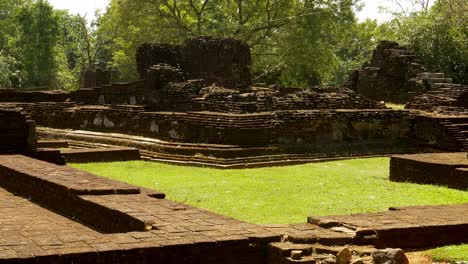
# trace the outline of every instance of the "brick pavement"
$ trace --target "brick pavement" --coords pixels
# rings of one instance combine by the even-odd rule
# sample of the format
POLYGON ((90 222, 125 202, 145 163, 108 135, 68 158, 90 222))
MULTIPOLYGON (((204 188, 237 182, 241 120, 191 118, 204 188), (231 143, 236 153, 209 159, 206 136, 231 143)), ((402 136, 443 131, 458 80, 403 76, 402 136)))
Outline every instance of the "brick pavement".
POLYGON ((162 263, 263 263, 266 243, 280 240, 280 235, 256 225, 247 223, 165 199, 163 194, 100 177, 68 167, 59 166, 19 155, 0 155, 0 206, 0 263, 99 263, 146 263, 150 261, 158 260, 162 263), (13 195, 12 192, 28 198, 13 195))

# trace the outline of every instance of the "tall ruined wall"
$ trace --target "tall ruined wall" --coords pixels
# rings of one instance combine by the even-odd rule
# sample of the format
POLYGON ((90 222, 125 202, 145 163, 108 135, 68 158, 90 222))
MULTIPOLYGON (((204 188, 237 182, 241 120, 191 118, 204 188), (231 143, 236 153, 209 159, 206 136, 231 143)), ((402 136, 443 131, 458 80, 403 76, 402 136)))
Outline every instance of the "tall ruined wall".
POLYGON ((416 56, 405 48, 394 42, 382 41, 374 51, 371 61, 363 65, 361 69, 353 72, 345 86, 346 86, 371 99, 400 103, 404 103, 417 94, 424 92, 427 88, 422 81, 417 78, 419 73, 423 73, 425 70, 416 56))
POLYGON ((203 79, 209 84, 214 83, 220 86, 229 88, 246 87, 252 84, 251 75, 251 60, 250 47, 244 42, 237 39, 229 38, 224 39, 211 37, 200 37, 186 40, 181 47, 182 65, 182 69, 187 75, 187 79, 203 79))
POLYGON ((244 42, 240 40, 232 38, 219 38, 203 36, 195 38, 187 39, 183 44, 178 46, 166 44, 146 43, 142 44, 138 49, 136 58, 137 68, 141 78, 143 79, 147 78, 147 73, 153 65, 164 64, 180 69, 183 74, 185 79, 203 79, 208 83, 230 88, 244 87, 252 84, 250 71, 251 65, 251 56, 249 46, 244 42))
POLYGON ((81 77, 80 83, 80 87, 84 88, 97 87, 109 84, 111 83, 111 74, 109 71, 105 71, 97 69, 98 70, 89 70, 84 72, 81 77))
POLYGON ((35 122, 24 112, 19 108, 6 108, 0 106, 0 154, 5 153, 30 153, 36 149, 36 139, 35 122))
POLYGON ((137 69, 141 79, 145 79, 147 71, 153 66, 159 64, 166 64, 174 67, 178 67, 181 62, 179 46, 172 45, 168 44, 148 43, 144 43, 138 47, 136 55, 136 61, 137 69))

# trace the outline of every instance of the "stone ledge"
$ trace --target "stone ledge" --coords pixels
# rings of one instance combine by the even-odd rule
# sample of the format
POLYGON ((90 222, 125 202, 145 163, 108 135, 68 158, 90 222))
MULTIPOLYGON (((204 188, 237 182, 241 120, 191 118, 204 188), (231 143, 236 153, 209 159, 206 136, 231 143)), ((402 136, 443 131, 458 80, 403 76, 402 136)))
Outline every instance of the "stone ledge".
POLYGON ((134 148, 114 147, 112 148, 101 148, 81 149, 77 149, 65 150, 61 151, 64 157, 67 162, 76 163, 102 162, 124 161, 141 160, 140 150, 134 148))
POLYGON ((426 184, 435 184, 463 190, 468 189, 468 174, 466 168, 468 168, 468 163, 467 154, 464 152, 458 152, 456 153, 435 153, 427 154, 399 155, 393 156, 390 161, 390 180, 397 182, 412 182, 426 184))

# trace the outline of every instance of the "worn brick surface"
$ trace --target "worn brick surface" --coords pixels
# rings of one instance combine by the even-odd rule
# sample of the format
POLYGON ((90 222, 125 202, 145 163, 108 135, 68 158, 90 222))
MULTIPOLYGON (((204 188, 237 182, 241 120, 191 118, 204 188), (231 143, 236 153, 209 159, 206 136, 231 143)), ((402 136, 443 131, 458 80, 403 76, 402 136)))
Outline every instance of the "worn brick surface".
MULTIPOLYGON (((61 186, 70 192, 78 194, 102 194, 125 193, 139 193, 139 188, 125 183, 104 178, 82 171, 68 167, 55 165, 20 155, 0 155, 0 178, 6 181, 10 181, 14 184, 18 183, 23 179, 39 187, 44 184, 47 185, 61 186), (13 177, 7 177, 14 173, 13 177)), ((26 188, 26 186, 18 186, 18 188, 26 188)))
MULTIPOLYGON (((0 251, 0 263, 53 263, 55 259, 59 263, 69 263, 72 259, 80 263, 146 263, 150 260, 162 259, 169 261, 164 263, 220 263, 221 259, 226 259, 228 263, 261 263, 262 251, 250 249, 248 235, 236 235, 235 225, 237 221, 221 217, 221 221, 229 225, 234 224, 232 228, 226 227, 221 231, 209 233, 204 231, 189 231, 201 225, 186 220, 188 229, 167 227, 146 232, 134 232, 115 234, 103 234, 74 221, 32 203, 26 199, 14 195, 0 188, 0 251)), ((201 216, 203 213, 191 211, 193 217, 201 216)), ((213 214, 209 214, 210 219, 215 220, 213 214)))
POLYGON ((4 189, 0 189, 0 263, 69 263, 73 261, 80 263, 148 263, 148 261, 159 261, 163 263, 263 263, 266 243, 279 240, 280 235, 254 225, 168 200, 154 198, 164 196, 159 193, 137 188, 131 189, 125 184, 102 178, 70 168, 43 162, 18 155, 2 155, 0 159, 0 186, 29 198, 27 199, 16 196, 4 189), (81 192, 68 188, 81 181, 87 181, 88 192, 81 192), (100 229, 90 228, 72 219, 75 215, 77 219, 100 229), (138 223, 150 224, 150 228, 139 230, 138 223), (104 185, 114 190, 111 194, 101 191, 104 185), (60 215, 42 207, 40 205, 61 211, 60 215), (103 233, 97 230, 107 227, 112 233, 103 233), (34 193, 28 185, 34 185, 39 192, 34 193), (91 192, 96 185, 99 192, 91 192), (48 199, 37 197, 42 193, 48 199), (123 233, 117 231, 124 230, 126 226, 128 230, 123 233), (119 188, 124 188, 124 192, 118 192, 119 188))
POLYGON ((376 213, 346 215, 319 217, 309 217, 308 222, 312 224, 328 228, 332 230, 340 230, 351 234, 355 232, 353 243, 373 244, 378 247, 390 247, 411 248, 432 247, 438 245, 464 243, 468 242, 468 238, 466 235, 468 232, 468 202, 467 204, 423 206, 392 208, 388 212, 376 213))

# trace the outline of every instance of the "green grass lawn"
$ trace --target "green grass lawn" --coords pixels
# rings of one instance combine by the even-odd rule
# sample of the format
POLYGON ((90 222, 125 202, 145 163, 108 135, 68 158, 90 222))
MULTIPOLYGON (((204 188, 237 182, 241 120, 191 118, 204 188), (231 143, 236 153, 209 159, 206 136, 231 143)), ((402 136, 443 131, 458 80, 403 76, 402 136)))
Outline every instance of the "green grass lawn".
POLYGON ((427 254, 431 256, 435 261, 447 261, 451 262, 458 261, 463 261, 468 262, 468 244, 464 244, 466 245, 456 245, 458 246, 453 245, 434 249, 428 251, 427 254))
MULTIPOLYGON (((325 215, 385 211, 391 206, 400 206, 463 203, 468 203, 468 192, 435 186, 406 183, 396 183, 388 181, 389 169, 389 158, 373 158, 310 164, 293 166, 252 169, 242 169, 224 170, 178 166, 138 161, 130 162, 71 164, 71 166, 102 176, 165 192, 170 199, 257 224, 305 222, 308 215, 325 215)), ((468 259, 468 245, 443 247, 425 252, 438 260, 448 260, 452 261, 468 259)))
POLYGON ((391 206, 399 206, 462 203, 468 202, 468 192, 435 186, 406 183, 393 183, 388 180, 389 158, 374 158, 280 167, 224 170, 177 166, 139 161, 127 162, 80 164, 71 164, 71 166, 91 172, 95 174, 158 190, 166 193, 170 199, 192 205, 249 222, 258 224, 273 223, 292 223, 305 222, 307 216, 316 215, 349 214, 353 213, 385 211, 391 206))

